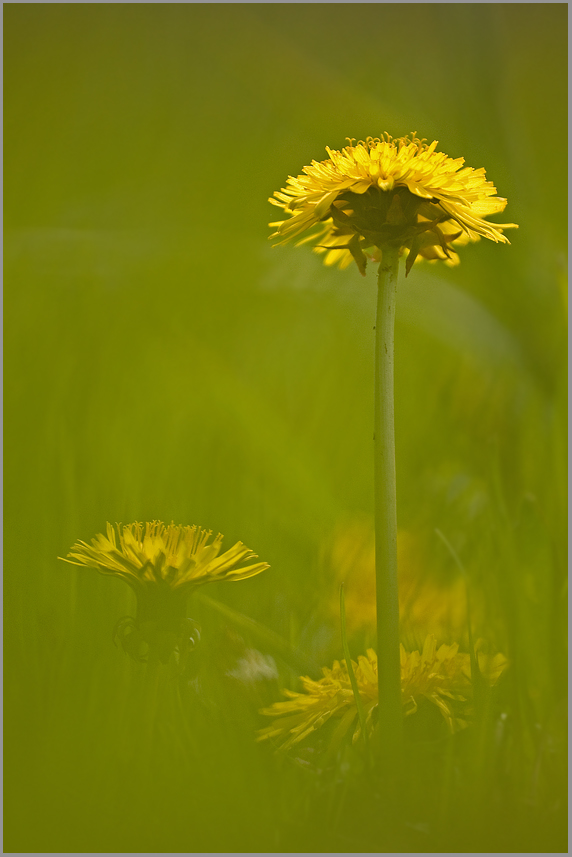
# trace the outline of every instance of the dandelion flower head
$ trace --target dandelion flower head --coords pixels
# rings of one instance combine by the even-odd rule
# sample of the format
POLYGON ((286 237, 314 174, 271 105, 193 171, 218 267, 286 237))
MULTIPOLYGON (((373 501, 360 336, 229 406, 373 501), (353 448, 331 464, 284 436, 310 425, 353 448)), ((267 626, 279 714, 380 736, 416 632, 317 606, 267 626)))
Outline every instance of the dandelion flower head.
POLYGON ((278 238, 279 245, 304 235, 298 243, 315 242, 314 252, 325 253, 324 264, 346 268, 354 259, 361 273, 365 273, 367 257, 379 262, 384 245, 398 246, 402 252, 408 250, 406 274, 416 259, 442 260, 451 265, 458 264, 459 258, 453 247, 485 237, 495 242, 509 243, 503 231, 516 225, 490 223, 483 218, 504 211, 507 200, 496 196, 496 188, 485 176, 485 170, 464 167, 464 158, 455 159, 436 151, 437 141, 428 144, 414 134, 395 139, 387 134, 355 143, 353 139, 340 151, 325 147, 329 158, 320 162, 314 160, 295 178, 290 175, 285 188, 275 192, 270 202, 284 210, 287 218, 269 224, 276 229, 271 238, 278 238))
POLYGON ((180 652, 194 645, 200 634, 193 620, 186 618, 188 595, 196 588, 204 584, 221 580, 241 580, 254 576, 269 567, 265 562, 249 563, 257 556, 240 541, 220 555, 222 537, 219 533, 210 543, 212 531, 196 526, 165 525, 161 520, 144 523, 107 525, 106 535, 99 533, 88 543, 79 541, 74 544, 64 561, 80 566, 96 568, 100 573, 121 578, 134 590, 137 600, 137 617, 126 616, 119 620, 114 631, 114 641, 119 640, 125 651, 137 660, 146 660, 145 649, 156 651, 165 664, 173 650, 180 652))
POLYGON ((205 583, 220 580, 241 580, 257 574, 269 567, 267 563, 261 562, 245 565, 244 562, 256 558, 255 554, 240 541, 220 556, 222 537, 219 533, 209 545, 212 532, 197 526, 166 525, 160 521, 144 523, 107 525, 106 534, 97 534, 90 544, 82 541, 75 542, 64 561, 81 566, 93 567, 103 574, 114 575, 121 578, 137 591, 157 586, 178 591, 188 591, 205 583))
MULTIPOLYGON (((429 632, 442 641, 466 640, 468 619, 465 581, 459 576, 445 580, 439 579, 427 569, 427 550, 420 534, 399 528, 397 535, 400 623, 402 637, 411 642, 422 644, 429 632)), ((339 586, 342 581, 347 585, 345 600, 347 628, 350 634, 363 630, 372 631, 376 624, 375 585, 375 535, 373 521, 368 515, 354 516, 340 520, 322 547, 322 562, 330 595, 323 602, 324 611, 336 624, 339 618, 339 586)), ((473 627, 480 624, 482 611, 477 593, 473 593, 472 615, 473 627)))
MULTIPOLYGON (((360 737, 357 707, 345 661, 335 661, 332 668, 323 667, 323 677, 315 681, 307 677, 301 677, 304 693, 282 690, 287 699, 276 703, 260 712, 275 719, 271 725, 260 730, 258 740, 273 739, 284 749, 288 749, 321 727, 332 718, 337 721, 331 741, 333 747, 337 746, 347 732, 353 728, 353 742, 360 737)), ((422 651, 407 652, 401 645, 401 690, 404 716, 414 715, 423 699, 434 704, 442 714, 451 732, 457 731, 467 725, 466 717, 470 712, 470 699, 472 691, 470 654, 458 652, 458 644, 438 646, 434 635, 427 635, 422 651)), ((357 662, 352 662, 365 717, 366 728, 372 735, 375 723, 374 714, 378 703, 377 658, 374 649, 368 649, 366 656, 359 656, 357 662)), ((479 642, 476 647, 477 661, 481 675, 490 687, 495 684, 507 665, 507 659, 501 654, 490 656, 481 651, 483 643, 479 642)))

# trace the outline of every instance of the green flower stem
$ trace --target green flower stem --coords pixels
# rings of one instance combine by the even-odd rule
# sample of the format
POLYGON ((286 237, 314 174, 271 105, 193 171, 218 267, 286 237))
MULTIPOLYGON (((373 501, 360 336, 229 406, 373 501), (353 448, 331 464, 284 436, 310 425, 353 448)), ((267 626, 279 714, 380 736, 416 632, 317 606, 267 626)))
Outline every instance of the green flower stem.
POLYGON ((162 676, 163 668, 158 656, 154 650, 150 649, 147 662, 145 667, 144 684, 144 692, 143 711, 146 749, 150 759, 152 751, 159 701, 159 690, 162 676))
POLYGON ((375 461, 374 467, 377 641, 379 705, 379 723, 378 730, 381 754, 385 760, 399 758, 402 737, 402 721, 397 554, 396 484, 394 422, 394 329, 397 275, 399 258, 398 248, 387 245, 384 249, 378 275, 378 296, 376 326, 375 365, 375 417, 374 421, 375 461))

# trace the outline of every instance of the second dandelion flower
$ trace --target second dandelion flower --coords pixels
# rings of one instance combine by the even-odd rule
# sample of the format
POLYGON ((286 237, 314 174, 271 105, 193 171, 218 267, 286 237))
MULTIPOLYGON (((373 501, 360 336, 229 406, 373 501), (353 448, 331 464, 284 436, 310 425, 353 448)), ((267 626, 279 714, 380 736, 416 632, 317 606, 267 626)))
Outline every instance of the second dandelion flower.
POLYGON ((98 534, 88 543, 80 540, 74 544, 64 561, 80 566, 94 568, 103 574, 119 577, 134 590, 137 600, 136 617, 123 617, 116 625, 115 634, 125 651, 138 660, 146 660, 151 654, 166 664, 173 652, 179 652, 196 641, 196 625, 186 617, 188 597, 197 588, 209 582, 243 580, 258 574, 270 566, 264 562, 249 562, 258 557, 240 541, 220 555, 223 537, 220 533, 211 541, 212 531, 197 526, 165 525, 161 520, 144 523, 107 525, 106 534, 98 534))

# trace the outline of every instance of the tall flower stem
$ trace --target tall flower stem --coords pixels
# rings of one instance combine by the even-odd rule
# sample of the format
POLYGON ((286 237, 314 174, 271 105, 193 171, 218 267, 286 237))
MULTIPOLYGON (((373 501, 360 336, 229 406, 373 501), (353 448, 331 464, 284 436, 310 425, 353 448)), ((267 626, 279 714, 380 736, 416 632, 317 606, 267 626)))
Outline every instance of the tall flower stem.
POLYGON ((162 665, 156 652, 150 650, 148 654, 148 659, 145 667, 144 684, 143 691, 144 697, 142 710, 144 719, 145 743, 149 763, 151 759, 159 702, 159 693, 162 676, 162 665))
POLYGON ((394 328, 399 247, 385 245, 378 274, 378 297, 376 323, 375 368, 375 405, 374 434, 375 544, 378 672, 379 706, 379 741, 382 760, 388 762, 399 758, 402 734, 402 720, 397 562, 396 475, 395 464, 394 407, 394 328))

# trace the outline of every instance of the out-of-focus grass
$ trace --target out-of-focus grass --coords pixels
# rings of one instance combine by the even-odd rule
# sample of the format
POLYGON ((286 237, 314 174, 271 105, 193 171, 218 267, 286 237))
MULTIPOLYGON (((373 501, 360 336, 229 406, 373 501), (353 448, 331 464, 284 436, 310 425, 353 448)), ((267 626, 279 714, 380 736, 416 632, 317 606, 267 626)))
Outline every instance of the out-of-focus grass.
MULTIPOLYGON (((560 5, 101 5, 6 6, 6 501, 5 534, 6 851, 363 851, 372 850, 565 851, 565 405, 563 280, 565 267, 565 7, 560 5), (399 525, 419 541, 424 577, 446 584, 459 572, 435 529, 442 531, 458 553, 484 608, 481 633, 512 662, 481 725, 449 739, 436 724, 410 718, 405 839, 394 843, 359 758, 349 747, 332 770, 321 770, 318 754, 277 762, 268 747, 253 743, 258 707, 279 698, 279 685, 295 686, 295 673, 285 659, 198 598, 190 610, 204 630, 196 664, 201 693, 189 686, 181 706, 166 687, 157 743, 150 754, 138 731, 138 668, 110 643, 114 622, 133 607, 122 583, 57 562, 77 538, 89 539, 109 521, 172 520, 220 529, 229 545, 240 538, 273 566, 266 574, 237 585, 213 584, 207 594, 270 628, 312 661, 327 663, 341 655, 338 624, 322 607, 337 592, 320 558, 341 518, 372 511, 372 368, 375 277, 326 269, 307 249, 268 247, 266 223, 274 215, 265 198, 305 164, 353 136, 415 130, 486 172, 509 201, 506 218, 520 223, 509 248, 483 242, 464 251, 458 270, 418 265, 400 286, 396 338, 396 415, 399 525), (244 687, 227 674, 251 646, 275 656, 280 677, 244 687)), ((354 655, 374 640, 366 629, 349 641, 354 655)))

